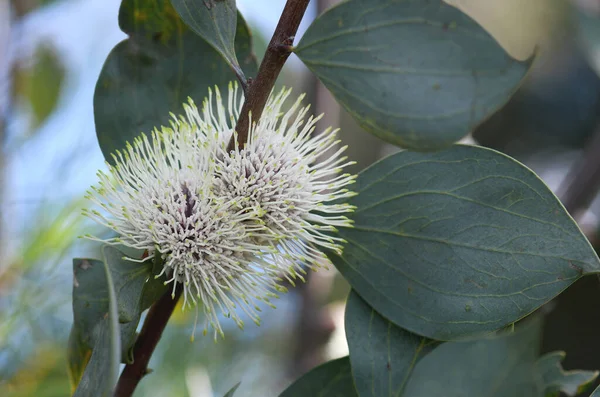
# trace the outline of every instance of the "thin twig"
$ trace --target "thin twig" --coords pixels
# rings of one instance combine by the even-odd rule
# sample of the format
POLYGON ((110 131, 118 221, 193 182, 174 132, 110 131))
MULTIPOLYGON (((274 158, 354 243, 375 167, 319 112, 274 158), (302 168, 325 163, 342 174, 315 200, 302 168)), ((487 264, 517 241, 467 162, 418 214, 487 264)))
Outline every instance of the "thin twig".
POLYGON ((153 353, 159 341, 169 319, 182 293, 183 288, 179 284, 173 296, 171 291, 167 291, 150 309, 145 320, 141 331, 135 343, 133 356, 134 360, 132 364, 127 364, 121 374, 114 393, 114 397, 130 397, 141 380, 148 372, 148 364, 153 353))
MULTIPOLYGON (((246 77, 243 71, 239 65, 234 65, 233 64, 232 69, 236 76, 243 90, 245 96, 249 95, 248 94, 249 81, 246 77)), ((250 80, 251 82, 251 77, 250 80)))
MULTIPOLYGON (((259 120, 275 82, 291 52, 291 48, 296 33, 307 8, 310 0, 288 0, 272 38, 268 46, 256 77, 248 86, 247 95, 236 126, 237 136, 237 141, 239 148, 243 148, 248 139, 250 124, 250 114, 253 120, 259 120)), ((228 152, 235 148, 235 139, 233 135, 228 146, 228 152)))
POLYGON ((586 147, 584 155, 582 159, 574 165, 568 173, 563 184, 560 188, 562 202, 567 210, 572 216, 577 217, 588 208, 600 189, 600 124, 586 147))

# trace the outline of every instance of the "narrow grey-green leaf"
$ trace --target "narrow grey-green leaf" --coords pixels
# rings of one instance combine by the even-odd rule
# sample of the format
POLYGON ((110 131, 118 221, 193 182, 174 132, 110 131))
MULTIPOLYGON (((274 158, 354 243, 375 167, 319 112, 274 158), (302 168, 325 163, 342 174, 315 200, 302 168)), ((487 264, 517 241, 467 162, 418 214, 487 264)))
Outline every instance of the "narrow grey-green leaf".
MULTIPOLYGON (((185 26, 168 0, 124 0, 119 11, 119 25, 130 37, 117 45, 107 57, 96 86, 94 97, 94 115, 98 140, 105 158, 112 163, 111 153, 124 148, 126 143, 143 132, 150 133, 156 126, 169 125, 170 113, 183 114, 183 104, 189 96, 199 105, 207 95, 209 87, 219 86, 226 89, 228 83, 235 80, 235 76, 223 58, 208 43, 185 26)), ((257 68, 256 59, 252 53, 250 32, 243 18, 238 18, 235 50, 242 67, 248 75, 255 75, 257 68)))
POLYGON ((74 318, 74 329, 71 335, 79 335, 81 344, 91 342, 92 354, 75 391, 74 397, 89 397, 93 396, 104 397, 111 397, 118 378, 121 352, 118 317, 117 300, 110 271, 107 265, 101 261, 90 259, 75 259, 73 264, 74 272, 73 302, 74 318))
POLYGON ((235 0, 171 0, 171 3, 183 21, 226 59, 229 65, 238 72, 243 74, 237 60, 236 56, 234 43, 235 39, 237 22, 237 9, 235 0))
POLYGON ((342 358, 330 361, 315 368, 297 380, 282 393, 279 397, 359 397, 353 383, 349 357, 347 356, 342 358))
POLYGON ((331 253, 330 258, 358 294, 378 312, 399 326, 417 334, 439 340, 454 339, 497 330, 522 318, 544 304, 585 274, 599 272, 599 260, 586 238, 558 200, 541 180, 530 170, 513 159, 495 151, 479 147, 457 145, 446 151, 431 154, 403 152, 390 156, 368 168, 359 175, 355 189, 360 194, 349 201, 358 208, 351 217, 355 227, 341 229, 338 234, 347 241, 342 258, 331 253))
POLYGON ((149 266, 124 259, 125 255, 116 248, 108 245, 102 248, 105 262, 109 268, 114 282, 114 287, 117 299, 118 316, 121 330, 122 356, 123 362, 131 363, 134 357, 130 357, 131 348, 135 342, 136 330, 138 326, 142 312, 146 309, 143 305, 143 295, 151 275, 149 266))
POLYGON ((600 397, 600 386, 598 386, 590 395, 590 397, 600 397))
POLYGON ((467 342, 455 342, 445 343, 437 347, 419 362, 409 380, 403 397, 430 397, 434 396, 455 397, 487 396, 502 397, 543 397, 543 392, 538 383, 535 371, 535 363, 538 356, 541 331, 541 321, 537 318, 521 327, 517 327, 516 331, 485 339, 467 342))
POLYGON ((586 371, 580 370, 564 371, 561 364, 564 359, 566 354, 563 352, 553 352, 545 355, 537 360, 536 370, 544 388, 544 397, 557 397, 564 393, 569 396, 574 396, 581 393, 594 382, 598 375, 598 371, 586 371))
POLYGON ((83 345, 89 348, 93 347, 95 343, 94 333, 93 331, 98 323, 106 316, 109 311, 109 288, 104 275, 104 262, 94 259, 73 259, 73 300, 72 304, 73 308, 74 324, 81 338, 83 345))
POLYGON ((119 376, 120 350, 118 343, 118 330, 115 336, 111 331, 110 324, 112 320, 107 319, 98 324, 96 332, 96 344, 92 350, 92 354, 73 397, 111 397, 119 376), (113 343, 117 340, 117 344, 113 343), (111 338, 116 337, 116 339, 111 338))
POLYGON ((436 346, 437 342, 413 334, 398 327, 382 317, 365 302, 359 295, 352 291, 348 298, 345 315, 345 328, 349 349, 352 372, 358 395, 362 397, 394 397, 401 396, 413 370, 421 358, 427 354, 436 346))
POLYGON ((157 250, 152 264, 152 268, 150 270, 150 276, 143 289, 140 305, 140 310, 143 311, 149 308, 167 291, 169 287, 166 282, 167 280, 166 274, 160 277, 155 277, 162 271, 163 265, 163 261, 160 254, 157 250))
POLYGON ((86 367, 90 359, 93 350, 84 344, 82 340, 83 338, 78 327, 72 326, 68 340, 67 351, 67 369, 71 387, 72 390, 75 390, 80 382, 86 367))
MULTIPOLYGON (((153 275, 153 262, 141 263, 125 260, 125 254, 112 246, 106 246, 102 249, 104 262, 110 271, 116 296, 117 316, 120 327, 121 361, 127 363, 133 363, 132 349, 135 342, 136 332, 142 313, 164 293, 165 287, 162 282, 165 278, 155 279, 153 275)), ((70 374, 74 383, 81 375, 81 366, 85 367, 85 363, 94 344, 94 340, 89 339, 97 322, 101 321, 107 311, 108 303, 105 299, 88 300, 74 299, 74 304, 78 307, 74 313, 80 313, 85 310, 84 322, 76 320, 75 324, 80 326, 73 328, 69 343, 69 352, 73 357, 70 374)), ((97 293, 104 293, 103 289, 97 289, 97 293)))
POLYGON ((319 77, 340 103, 367 131, 392 144, 419 150, 434 150, 448 146, 461 138, 508 101, 528 70, 531 62, 518 62, 509 57, 494 39, 477 23, 457 9, 439 0, 422 1, 372 0, 347 0, 325 12, 309 27, 295 51, 302 61, 319 77))
POLYGON ((241 383, 242 382, 239 382, 229 390, 224 396, 225 397, 233 397, 236 391, 239 387, 241 383))

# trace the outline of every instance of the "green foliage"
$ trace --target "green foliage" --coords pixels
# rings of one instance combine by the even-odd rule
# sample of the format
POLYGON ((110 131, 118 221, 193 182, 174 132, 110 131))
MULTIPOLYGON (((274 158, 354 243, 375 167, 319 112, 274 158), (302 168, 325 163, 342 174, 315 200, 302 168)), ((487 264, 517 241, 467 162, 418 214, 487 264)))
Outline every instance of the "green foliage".
POLYGON ((160 277, 156 277, 162 269, 162 260, 159 252, 157 251, 149 269, 148 279, 142 290, 138 309, 140 313, 147 309, 163 295, 167 291, 166 278, 164 275, 160 277))
POLYGON ((82 333, 82 331, 74 325, 71 329, 68 341, 67 350, 68 373, 71 386, 72 389, 75 390, 81 379, 92 354, 92 347, 88 347, 88 342, 84 342, 86 335, 82 333))
POLYGON ((119 367, 121 352, 118 317, 117 300, 112 278, 108 266, 105 262, 92 259, 74 259, 73 264, 73 304, 74 322, 69 341, 69 368, 73 386, 77 385, 74 396, 78 397, 99 396, 111 396, 119 374, 119 367))
POLYGON ((30 104, 33 116, 33 128, 39 127, 52 113, 57 105, 65 75, 64 67, 54 48, 45 44, 38 47, 34 55, 34 62, 30 68, 16 69, 16 75, 15 88, 18 94, 30 104))
POLYGON ((503 332, 488 338, 473 341, 438 343, 403 330, 382 317, 353 291, 348 298, 346 313, 346 330, 352 367, 352 374, 360 397, 423 397, 437 395, 448 397, 481 396, 492 395, 500 397, 552 397, 561 391, 573 395, 595 379, 597 372, 579 371, 564 372, 559 363, 565 356, 560 353, 552 353, 537 360, 542 321, 539 317, 519 325, 516 332, 503 332))
POLYGON ((134 40, 142 41, 147 40, 161 42, 166 45, 172 45, 175 43, 170 40, 176 39, 182 24, 176 12, 171 5, 169 1, 163 0, 122 0, 119 11, 118 20, 120 29, 134 40))
POLYGON ((243 75, 242 71, 236 56, 234 40, 236 35, 237 15, 236 0, 171 0, 172 5, 186 24, 216 50, 228 63, 237 73, 243 75))
POLYGON ((37 349, 34 355, 29 358, 22 368, 19 368, 17 373, 9 379, 2 377, 0 384, 0 395, 4 397, 47 397, 66 396, 71 395, 69 382, 67 374, 67 369, 65 365, 65 352, 62 346, 50 346, 47 344, 37 349))
POLYGON ((47 215, 50 211, 49 206, 45 205, 40 206, 36 211, 35 217, 38 221, 35 226, 31 228, 26 237, 28 243, 22 249, 20 254, 11 266, 28 271, 32 269, 42 261, 48 261, 50 252, 59 255, 71 247, 76 239, 81 233, 83 229, 83 219, 80 215, 80 207, 85 204, 83 199, 78 199, 71 202, 66 203, 60 212, 55 216, 47 220, 47 215))
MULTIPOLYGON (((13 397, 67 395, 74 382, 70 382, 66 365, 67 353, 65 348, 64 319, 60 320, 60 335, 52 332, 53 322, 57 312, 62 312, 61 307, 71 303, 64 283, 57 284, 64 271, 64 254, 70 250, 77 241, 77 236, 81 234, 84 218, 79 214, 83 200, 78 198, 73 200, 63 201, 63 208, 57 212, 51 203, 42 203, 29 207, 31 219, 35 219, 19 237, 22 243, 14 254, 4 257, 3 269, 0 275, 0 285, 4 295, 3 303, 0 308, 0 354, 3 358, 0 362, 0 396, 13 397)), ((86 348, 87 356, 83 352, 77 353, 78 346, 69 346, 68 351, 83 355, 78 377, 80 377, 92 351, 86 348)))
MULTIPOLYGON (((114 282, 114 288, 116 292, 118 308, 118 315, 120 326, 120 338, 122 346, 122 361, 126 363, 132 363, 134 359, 132 351, 135 340, 136 332, 142 312, 148 308, 165 292, 166 288, 161 279, 155 279, 152 272, 153 261, 142 264, 126 260, 122 252, 111 246, 105 246, 103 250, 105 262, 109 268, 114 282)), ((160 261, 160 257, 156 256, 155 261, 160 261)))
POLYGON ((460 11, 440 0, 424 1, 350 0, 328 10, 313 23, 301 40, 296 51, 301 60, 313 71, 345 108, 365 130, 388 142, 407 148, 419 150, 432 150, 446 147, 463 137, 505 103, 520 83, 530 66, 529 62, 521 63, 511 59, 492 37, 474 21, 460 11))
POLYGON ((358 397, 352 378, 349 357, 345 357, 328 362, 312 370, 296 381, 283 392, 279 397, 304 397, 308 396, 321 397, 358 397))
POLYGON ((236 391, 239 387, 241 384, 241 382, 239 382, 229 390, 224 396, 225 397, 234 397, 234 395, 236 391))
POLYGON ((404 390, 413 370, 420 360, 436 346, 436 342, 401 329, 382 317, 352 290, 347 302, 345 317, 345 326, 352 368, 352 374, 360 397, 391 397, 402 396, 404 390))
POLYGON ((574 396, 581 393, 595 381, 599 373, 598 371, 583 371, 579 370, 571 371, 564 371, 561 364, 565 357, 565 352, 553 352, 545 355, 537 361, 536 370, 541 379, 544 390, 544 397, 558 397, 562 392, 569 396, 574 396))
POLYGON ((517 397, 542 397, 544 392, 540 389, 535 368, 535 363, 539 353, 541 330, 541 320, 537 318, 512 332, 506 332, 494 337, 474 341, 446 343, 440 345, 422 359, 413 372, 403 396, 408 397, 427 397, 434 396, 455 397, 474 396, 517 397))
MULTIPOLYGON (((116 374, 119 362, 132 363, 134 359, 132 349, 135 342, 136 330, 142 313, 164 293, 166 288, 163 284, 163 279, 155 279, 153 275, 153 261, 142 264, 126 260, 122 252, 111 246, 104 246, 103 251, 103 261, 83 259, 74 259, 74 278, 73 299, 74 325, 71 331, 68 350, 70 374, 73 387, 84 382, 85 376, 84 370, 105 373, 112 370, 112 356, 108 356, 109 351, 108 346, 119 346, 116 374), (101 272, 106 268, 109 273, 105 278, 101 272), (78 383, 83 373, 84 378, 78 383), (111 333, 116 329, 116 334, 111 333)), ((93 383, 82 390, 105 390, 93 383)), ((154 267, 161 258, 157 255, 154 259, 154 267)))
POLYGON ((117 354, 119 349, 118 340, 118 328, 113 328, 114 325, 112 320, 103 320, 100 324, 95 335, 96 343, 94 347, 90 358, 82 377, 79 382, 73 397, 87 397, 92 396, 111 397, 118 378, 119 372, 119 355, 117 354), (109 326, 108 322, 112 323, 109 326))
POLYGON ((513 159, 492 150, 470 146, 455 146, 449 150, 430 154, 403 152, 391 156, 375 164, 360 174, 355 189, 360 194, 350 201, 358 208, 352 216, 354 228, 340 230, 340 236, 347 240, 343 256, 329 255, 333 262, 357 292, 377 311, 396 324, 417 334, 440 340, 453 339, 487 333, 504 327, 527 315, 551 299, 585 274, 599 272, 600 263, 592 247, 555 196, 534 173, 513 159))
POLYGON ((149 275, 147 267, 135 262, 127 261, 123 259, 123 253, 110 246, 105 246, 103 250, 104 256, 104 262, 109 269, 113 277, 117 301, 118 318, 120 326, 120 338, 122 346, 121 356, 123 361, 127 363, 133 362, 133 358, 130 350, 135 340, 135 334, 142 311, 140 307, 142 292, 149 275))
MULTIPOLYGON (((124 0, 119 11, 119 25, 130 37, 117 45, 108 56, 97 83, 94 98, 94 113, 98 142, 107 161, 112 162, 111 153, 124 148, 124 144, 143 132, 149 133, 156 127, 169 124, 170 112, 177 114, 183 113, 182 105, 190 97, 199 101, 205 97, 209 87, 224 86, 236 78, 226 61, 205 41, 185 26, 167 0, 124 0)), ((254 75, 257 68, 256 61, 252 53, 250 32, 243 18, 238 18, 235 42, 235 50, 247 75, 254 75)))

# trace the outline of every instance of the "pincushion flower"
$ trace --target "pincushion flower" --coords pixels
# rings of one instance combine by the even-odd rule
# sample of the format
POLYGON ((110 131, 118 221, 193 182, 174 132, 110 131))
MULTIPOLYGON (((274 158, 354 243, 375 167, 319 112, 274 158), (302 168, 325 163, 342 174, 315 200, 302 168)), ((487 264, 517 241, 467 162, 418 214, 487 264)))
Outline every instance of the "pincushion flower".
POLYGON ((241 328, 244 323, 235 309, 239 308, 259 324, 258 308, 254 301, 270 303, 269 298, 274 297, 277 290, 276 277, 269 268, 270 264, 261 259, 261 249, 247 235, 253 231, 245 221, 252 215, 235 210, 225 199, 212 194, 211 187, 214 164, 208 141, 199 133, 197 124, 180 119, 173 121, 172 127, 154 131, 149 139, 145 134, 136 139, 122 152, 118 152, 113 156, 114 166, 109 166, 110 174, 99 172, 100 183, 88 193, 88 198, 100 206, 104 213, 94 210, 84 212, 87 216, 115 231, 120 236, 103 241, 112 244, 118 244, 151 252, 157 251, 165 258, 162 274, 166 274, 174 289, 176 281, 184 285, 184 307, 199 300, 203 306, 207 324, 222 335, 217 309, 226 316, 231 316, 241 328))
POLYGON ((90 190, 87 197, 102 209, 83 211, 87 216, 117 233, 117 237, 102 241, 148 251, 150 259, 156 251, 164 259, 162 273, 175 288, 177 282, 183 285, 184 307, 197 303, 201 304, 206 318, 205 333, 209 325, 217 334, 223 334, 218 314, 230 317, 242 328, 243 322, 238 311, 245 313, 256 323, 260 323, 258 301, 273 306, 269 300, 286 289, 278 284, 284 277, 291 281, 300 275, 304 263, 315 269, 327 260, 321 249, 341 250, 340 239, 331 234, 340 226, 350 226, 351 222, 342 214, 353 210, 349 204, 330 202, 354 195, 344 187, 354 181, 354 176, 339 173, 349 163, 341 155, 344 149, 333 150, 337 143, 334 130, 329 129, 318 135, 312 135, 317 118, 306 118, 308 107, 299 110, 301 97, 284 114, 281 107, 291 91, 285 90, 270 98, 260 120, 252 126, 249 140, 244 148, 226 152, 227 144, 234 131, 242 103, 236 85, 230 85, 226 104, 217 90, 205 99, 201 113, 191 101, 184 106, 185 116, 173 117, 170 126, 154 130, 150 137, 143 134, 114 155, 108 173, 99 172, 99 183, 90 190), (330 149, 332 154, 319 161, 330 149))
MULTIPOLYGON (((252 125, 248 141, 241 150, 238 144, 233 151, 226 153, 224 144, 218 145, 215 186, 216 194, 235 204, 242 213, 252 213, 256 215, 248 220, 264 226, 264 230, 253 234, 257 243, 268 246, 277 253, 271 257, 291 283, 296 276, 302 278, 303 264, 315 269, 329 262, 321 250, 325 248, 340 253, 342 239, 332 236, 337 227, 350 227, 352 222, 342 214, 352 211, 354 207, 342 201, 355 194, 344 187, 355 182, 356 176, 341 172, 345 166, 354 164, 341 155, 347 147, 338 148, 337 131, 330 128, 314 135, 315 125, 321 117, 307 117, 310 106, 300 108, 304 95, 300 96, 285 113, 281 110, 292 89, 285 89, 270 97, 259 121, 252 125)), ((217 104, 218 113, 223 114, 226 110, 217 104)), ((239 112, 235 108, 231 110, 236 117, 239 112)), ((230 133, 222 135, 228 141, 230 133)))

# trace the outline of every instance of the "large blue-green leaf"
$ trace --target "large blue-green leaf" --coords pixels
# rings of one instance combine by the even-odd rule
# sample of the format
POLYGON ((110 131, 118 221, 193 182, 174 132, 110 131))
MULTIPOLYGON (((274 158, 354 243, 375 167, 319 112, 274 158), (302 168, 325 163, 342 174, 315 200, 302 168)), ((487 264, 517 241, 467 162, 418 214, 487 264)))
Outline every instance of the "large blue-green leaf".
MULTIPOLYGON (((99 144, 107 161, 112 162, 111 153, 124 147, 126 141, 131 141, 142 132, 151 132, 156 126, 169 125, 170 112, 178 114, 183 112, 182 104, 190 97, 199 103, 207 96, 208 88, 216 85, 224 88, 228 82, 235 80, 235 75, 221 55, 204 40, 185 26, 168 0, 123 0, 119 14, 120 28, 131 36, 117 45, 108 56, 97 83, 94 98, 94 116, 99 144)), ((243 18, 238 18, 235 48, 242 67, 248 75, 254 75, 257 69, 256 60, 252 54, 250 33, 243 18)))
POLYGON ((413 334, 398 327, 382 317, 352 290, 348 298, 345 315, 345 327, 349 350, 353 377, 359 396, 364 397, 397 397, 401 396, 413 370, 421 358, 427 354, 436 346, 437 342, 413 334))
POLYGON ((564 355, 549 355, 537 360, 542 323, 540 317, 519 325, 516 332, 502 332, 487 338, 465 342, 449 342, 441 344, 403 330, 382 317, 354 292, 350 293, 346 310, 346 329, 353 375, 359 397, 418 397, 433 396, 456 397, 479 396, 514 397, 551 397, 556 392, 562 390, 569 393, 594 379, 595 373, 580 371, 563 372, 559 364, 564 355))
POLYGON ((531 62, 518 62, 510 58, 494 39, 471 18, 441 0, 348 0, 322 14, 308 29, 295 51, 300 58, 319 78, 340 102, 367 131, 390 143, 419 150, 431 150, 445 147, 460 139, 505 103, 516 89, 529 68, 531 62))
POLYGON ((565 352, 553 352, 545 355, 538 360, 536 366, 536 370, 541 380, 544 390, 544 397, 559 397, 563 393, 569 396, 575 396, 583 392, 598 376, 598 371, 586 371, 580 370, 564 371, 561 364, 565 357, 565 352))
POLYGON ((118 378, 121 352, 118 317, 117 300, 110 271, 104 262, 91 259, 75 259, 73 263, 74 278, 73 295, 73 304, 74 322, 69 341, 69 368, 72 381, 78 384, 74 394, 75 397, 111 397, 118 378), (91 349, 91 357, 87 360, 88 351, 86 347, 91 349), (86 369, 81 373, 82 368, 86 369))
POLYGON ((319 366, 307 373, 297 380, 278 397, 359 397, 353 384, 350 366, 350 362, 348 356, 325 363, 319 366))
POLYGON ((408 381, 403 397, 429 397, 433 396, 458 397, 492 396, 497 397, 544 397, 544 392, 538 381, 535 365, 538 356, 541 332, 541 319, 535 319, 530 323, 518 328, 513 332, 500 334, 490 338, 467 342, 453 342, 441 344, 419 362, 408 381))
POLYGON ((237 9, 235 0, 171 0, 171 3, 183 21, 225 58, 230 66, 240 73, 242 72, 236 56, 234 43, 235 39, 237 22, 237 9))
POLYGON ((354 227, 341 229, 338 234, 347 241, 342 257, 330 254, 332 261, 362 298, 383 316, 401 327, 420 335, 440 340, 453 339, 485 333, 499 329, 527 315, 551 299, 585 274, 600 271, 600 263, 593 249, 559 201, 534 173, 516 161, 500 153, 480 147, 455 146, 448 150, 430 154, 403 152, 391 156, 373 165, 359 175, 355 189, 360 194, 349 201, 358 208, 352 216, 354 227))

